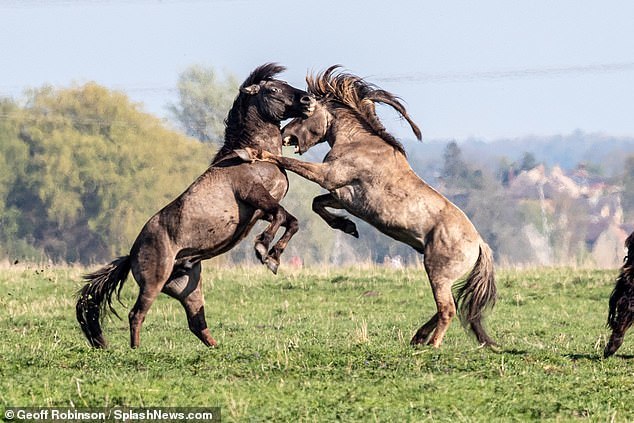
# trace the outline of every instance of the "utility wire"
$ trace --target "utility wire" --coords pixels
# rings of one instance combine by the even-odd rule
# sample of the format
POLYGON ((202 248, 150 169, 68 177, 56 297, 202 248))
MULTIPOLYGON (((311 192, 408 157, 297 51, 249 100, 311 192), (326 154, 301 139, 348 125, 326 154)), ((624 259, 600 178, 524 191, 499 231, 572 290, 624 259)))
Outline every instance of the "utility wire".
POLYGON ((450 83, 457 82, 490 81, 525 79, 533 79, 549 77, 558 77, 578 75, 594 75, 610 73, 622 73, 629 72, 634 70, 634 62, 622 62, 620 63, 596 64, 561 67, 528 68, 511 70, 498 70, 477 72, 433 73, 407 73, 395 75, 378 76, 372 79, 381 82, 402 82, 425 83, 450 83))
MULTIPOLYGON (((418 72, 389 75, 377 75, 368 79, 378 82, 433 83, 451 83, 532 79, 585 75, 597 75, 613 73, 624 73, 634 71, 634 62, 621 62, 616 63, 581 65, 558 67, 547 67, 504 70, 494 70, 478 72, 464 72, 430 73, 418 72)), ((179 90, 173 86, 162 85, 144 86, 140 84, 115 84, 107 88, 119 91, 131 93, 174 94, 179 90)), ((25 88, 17 86, 0 86, 0 96, 12 96, 25 88)))

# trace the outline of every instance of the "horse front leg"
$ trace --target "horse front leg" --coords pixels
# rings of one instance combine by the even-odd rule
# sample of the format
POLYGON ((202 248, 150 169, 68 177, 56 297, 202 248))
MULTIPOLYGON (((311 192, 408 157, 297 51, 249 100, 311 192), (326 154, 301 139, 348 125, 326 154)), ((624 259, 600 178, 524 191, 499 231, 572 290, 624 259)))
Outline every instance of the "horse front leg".
POLYGON ((347 184, 342 179, 344 173, 341 166, 334 166, 330 163, 313 163, 276 155, 265 150, 261 151, 247 147, 243 149, 235 150, 236 154, 244 161, 263 161, 273 163, 302 177, 316 183, 327 190, 331 191, 347 184))
POLYGON ((284 223, 282 225, 285 229, 284 233, 268 253, 268 260, 266 263, 268 268, 276 275, 280 262, 280 256, 286 248, 291 238, 297 233, 299 226, 297 219, 291 214, 284 210, 286 214, 284 223))
POLYGON ((355 223, 345 217, 334 214, 325 209, 327 208, 340 209, 345 209, 337 199, 331 194, 323 194, 314 198, 312 204, 312 210, 317 214, 331 227, 342 231, 358 239, 359 235, 355 223))
MULTIPOLYGON (((286 226, 285 236, 289 231, 289 227, 294 226, 292 230, 285 239, 286 243, 297 230, 297 220, 285 210, 263 185, 257 184, 248 187, 248 190, 244 193, 238 193, 238 198, 258 210, 256 213, 261 215, 263 219, 270 222, 268 226, 261 234, 256 237, 255 246, 254 245, 256 257, 275 274, 279 265, 279 255, 271 257, 269 251, 269 247, 277 232, 281 226, 286 226), (290 224, 294 220, 294 225, 290 224)), ((284 248, 287 244, 282 244, 284 248)))

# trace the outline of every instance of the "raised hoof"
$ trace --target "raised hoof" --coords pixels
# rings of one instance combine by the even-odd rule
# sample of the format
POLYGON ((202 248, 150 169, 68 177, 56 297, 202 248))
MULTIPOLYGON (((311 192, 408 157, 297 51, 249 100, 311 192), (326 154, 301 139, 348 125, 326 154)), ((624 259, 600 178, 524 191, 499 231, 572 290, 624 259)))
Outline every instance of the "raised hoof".
POLYGON ((265 263, 270 271, 274 274, 277 274, 277 271, 279 267, 279 262, 269 257, 265 261, 265 263))
POLYGON ((356 225, 355 223, 345 218, 343 218, 343 223, 340 227, 343 232, 352 236, 356 238, 359 238, 359 234, 357 230, 356 225))
POLYGON ((268 257, 267 252, 268 254, 268 250, 261 242, 260 244, 259 242, 255 244, 255 248, 256 256, 261 262, 261 263, 266 264, 268 257))

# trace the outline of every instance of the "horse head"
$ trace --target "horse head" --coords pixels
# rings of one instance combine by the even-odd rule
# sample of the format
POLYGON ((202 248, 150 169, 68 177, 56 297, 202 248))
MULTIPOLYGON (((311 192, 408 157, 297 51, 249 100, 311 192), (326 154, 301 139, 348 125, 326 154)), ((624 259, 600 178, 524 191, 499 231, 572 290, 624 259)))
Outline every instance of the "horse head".
POLYGON ((282 137, 285 146, 295 146, 295 153, 302 154, 316 144, 326 141, 330 125, 334 117, 322 101, 317 100, 311 115, 307 117, 295 118, 282 129, 282 137))
POLYGON ((385 104, 395 109, 410 125, 417 139, 421 139, 420 130, 410 117, 403 105, 396 96, 369 83, 362 78, 351 74, 339 71, 340 65, 335 65, 316 75, 308 75, 306 79, 309 92, 317 97, 317 102, 314 112, 309 116, 295 119, 284 127, 282 134, 285 145, 296 145, 296 153, 302 154, 311 147, 324 141, 331 142, 328 135, 333 121, 340 116, 336 110, 345 109, 353 112, 354 119, 361 121, 373 132, 401 153, 405 154, 403 147, 397 139, 387 132, 376 113, 375 103, 385 104))
POLYGON ((310 116, 314 110, 316 101, 313 95, 305 91, 296 88, 283 81, 273 78, 277 74, 286 69, 284 67, 274 64, 265 64, 255 69, 240 87, 240 93, 248 98, 248 104, 255 104, 260 115, 267 120, 274 122, 279 122, 285 119, 310 116))

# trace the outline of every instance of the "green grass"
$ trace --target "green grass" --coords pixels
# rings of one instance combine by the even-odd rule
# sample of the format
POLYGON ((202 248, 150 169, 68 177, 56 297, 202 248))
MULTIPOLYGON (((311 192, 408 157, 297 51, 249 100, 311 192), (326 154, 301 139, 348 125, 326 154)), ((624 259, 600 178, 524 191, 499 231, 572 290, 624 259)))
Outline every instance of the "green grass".
MULTIPOLYGON (((0 403, 3 407, 40 406, 110 407, 115 406, 220 406, 224 421, 264 420, 293 421, 527 421, 634 421, 634 332, 627 338, 618 355, 605 361, 600 357, 609 331, 605 327, 608 297, 617 272, 561 269, 498 272, 499 302, 487 321, 490 334, 501 344, 501 352, 477 348, 476 341, 455 322, 448 332, 441 350, 409 347, 409 340, 418 327, 435 312, 432 295, 422 270, 345 269, 291 271, 284 268, 277 277, 258 268, 220 270, 209 268, 204 273, 207 321, 220 347, 208 350, 188 331, 184 313, 176 301, 163 296, 153 305, 141 333, 141 349, 128 349, 128 321, 106 320, 105 333, 112 347, 105 351, 89 349, 74 319, 74 293, 80 286, 81 269, 5 269, 0 276, 0 403)), ((130 307, 138 290, 130 278, 124 288, 124 303, 130 307)), ((128 310, 119 305, 123 317, 128 310)))

